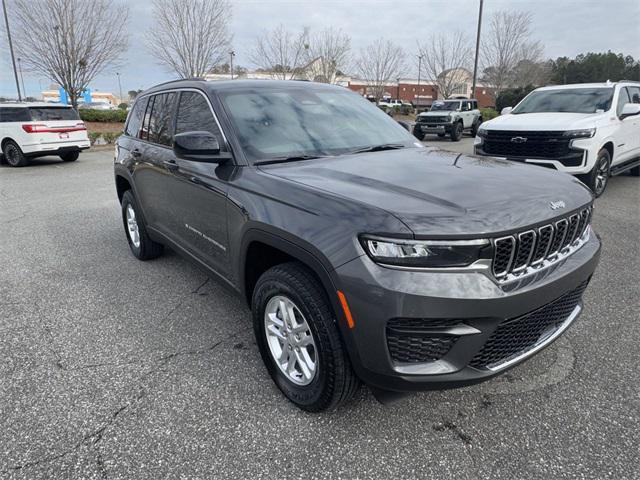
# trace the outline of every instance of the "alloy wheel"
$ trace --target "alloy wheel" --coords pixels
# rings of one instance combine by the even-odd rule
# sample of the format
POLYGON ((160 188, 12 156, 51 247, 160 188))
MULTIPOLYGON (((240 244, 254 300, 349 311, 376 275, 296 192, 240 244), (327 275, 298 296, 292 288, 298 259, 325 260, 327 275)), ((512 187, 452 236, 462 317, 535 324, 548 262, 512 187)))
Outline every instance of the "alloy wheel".
POLYGON ((600 195, 604 190, 606 186, 609 175, 608 162, 607 157, 603 156, 599 158, 598 163, 595 185, 595 191, 596 195, 600 195))
POLYGON ((312 332, 304 316, 298 307, 288 298, 282 295, 277 295, 269 300, 265 309, 264 320, 265 334, 272 358, 285 377, 296 385, 304 386, 310 384, 316 376, 318 371, 318 353, 312 332))
POLYGON ((128 234, 131 241, 135 248, 140 248, 140 239, 139 228, 137 223, 135 211, 130 203, 126 209, 126 217, 128 234))

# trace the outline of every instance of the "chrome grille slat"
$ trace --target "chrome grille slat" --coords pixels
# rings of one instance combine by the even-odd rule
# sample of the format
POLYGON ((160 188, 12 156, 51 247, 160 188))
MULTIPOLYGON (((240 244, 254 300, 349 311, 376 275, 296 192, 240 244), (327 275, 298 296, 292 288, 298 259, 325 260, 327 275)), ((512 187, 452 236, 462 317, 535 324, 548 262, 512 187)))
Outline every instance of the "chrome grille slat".
POLYGON ((586 240, 585 234, 591 221, 592 206, 549 224, 541 226, 536 229, 527 230, 493 240, 494 251, 492 268, 494 276, 502 282, 510 281, 521 278, 529 273, 545 269, 580 248, 586 240))

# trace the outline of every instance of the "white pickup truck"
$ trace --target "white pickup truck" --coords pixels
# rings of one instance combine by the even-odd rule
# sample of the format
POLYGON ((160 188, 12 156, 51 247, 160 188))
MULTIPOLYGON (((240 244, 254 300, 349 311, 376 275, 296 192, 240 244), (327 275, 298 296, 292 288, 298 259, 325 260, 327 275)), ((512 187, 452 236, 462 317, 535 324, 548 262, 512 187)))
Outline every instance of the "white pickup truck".
POLYGON ((533 91, 514 108, 504 108, 501 116, 482 124, 475 139, 475 153, 539 165, 576 175, 599 197, 604 191, 610 176, 630 170, 632 175, 640 176, 640 82, 621 81, 592 84, 579 84, 543 87, 533 91))

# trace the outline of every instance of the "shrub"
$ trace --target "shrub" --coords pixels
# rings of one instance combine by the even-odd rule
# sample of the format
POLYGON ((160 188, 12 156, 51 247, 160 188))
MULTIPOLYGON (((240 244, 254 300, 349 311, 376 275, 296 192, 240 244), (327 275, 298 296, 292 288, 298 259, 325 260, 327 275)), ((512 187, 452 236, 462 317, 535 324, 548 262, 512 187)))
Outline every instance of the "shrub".
POLYGON ((487 121, 499 116, 499 112, 491 108, 482 108, 480 109, 483 121, 487 121))
POLYGON ((108 122, 110 123, 125 122, 127 115, 126 110, 107 110, 85 109, 79 109, 80 118, 84 121, 89 122, 108 122))
POLYGON ((412 105, 404 104, 402 104, 400 108, 400 113, 403 115, 411 115, 416 112, 415 111, 412 105))
POLYGON ((98 132, 89 131, 88 134, 88 135, 91 145, 94 145, 96 142, 101 136, 102 135, 98 132))
POLYGON ((128 103, 124 102, 118 105, 118 109, 125 110, 129 107, 128 103))
POLYGON ((517 103, 518 103, 535 88, 533 85, 528 85, 524 87, 511 88, 503 90, 496 98, 496 109, 498 112, 507 107, 515 107, 517 103))
POLYGON ((113 144, 122 133, 123 132, 106 132, 102 134, 102 136, 107 144, 113 144))

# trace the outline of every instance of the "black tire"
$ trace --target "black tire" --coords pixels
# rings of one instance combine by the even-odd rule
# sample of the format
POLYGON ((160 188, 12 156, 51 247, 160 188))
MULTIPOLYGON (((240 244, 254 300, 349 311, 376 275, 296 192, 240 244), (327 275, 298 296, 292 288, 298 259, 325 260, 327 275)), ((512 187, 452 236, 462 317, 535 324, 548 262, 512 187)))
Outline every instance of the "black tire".
POLYGON ((463 130, 463 126, 462 122, 457 122, 453 127, 452 125, 450 136, 452 141, 456 142, 460 140, 462 136, 463 130))
POLYGON ((477 132, 482 122, 482 118, 478 118, 473 124, 471 130, 471 136, 475 138, 477 134, 477 132))
POLYGON ((163 250, 163 245, 153 241, 148 235, 144 221, 136 200, 131 190, 127 190, 124 194, 122 200, 122 215, 125 232, 131 251, 136 258, 142 261, 150 260, 156 258, 162 254, 163 250), (135 242, 133 238, 128 226, 127 211, 130 205, 133 210, 135 223, 137 224, 139 241, 135 242))
POLYGON ((60 158, 65 162, 72 162, 76 161, 79 157, 80 152, 76 151, 74 152, 68 152, 60 155, 60 158))
POLYGON ((578 176, 579 179, 592 190, 596 198, 601 196, 604 192, 608 183, 608 180, 610 176, 610 171, 611 159, 609 151, 603 148, 598 153, 597 159, 591 172, 587 174, 578 176))
POLYGON ((416 125, 413 130, 413 134, 417 139, 421 141, 424 139, 425 135, 420 129, 421 128, 416 125))
POLYGON ((6 163, 13 167, 22 167, 28 165, 28 159, 23 153, 19 146, 12 140, 8 140, 5 144, 2 149, 6 163))
POLYGON ((333 312, 324 290, 311 272, 300 263, 292 262, 274 266, 263 274, 259 279, 254 290, 252 301, 252 308, 255 336, 262 357, 269 374, 278 387, 291 402, 305 411, 316 412, 334 409, 350 399, 358 390, 360 383, 352 368, 346 351, 341 339, 333 312), (298 385, 286 376, 276 362, 267 341, 265 322, 265 311, 269 303, 276 295, 290 299, 302 315, 308 326, 314 341, 317 365, 313 379, 306 385, 298 385))
POLYGON ((631 176, 638 177, 640 177, 640 166, 638 166, 631 168, 629 171, 631 176))
POLYGON ((443 138, 447 135, 444 133, 439 133, 436 135, 440 138, 443 138))

